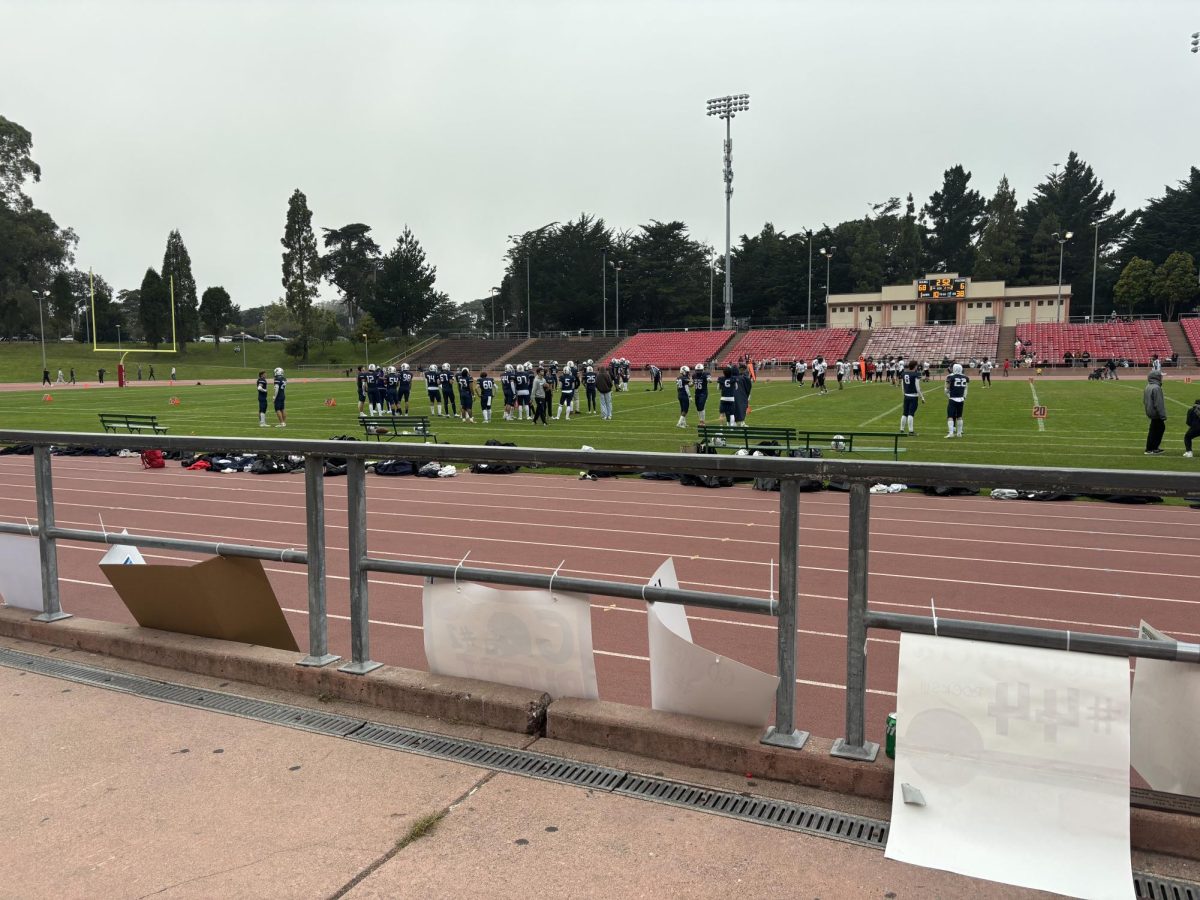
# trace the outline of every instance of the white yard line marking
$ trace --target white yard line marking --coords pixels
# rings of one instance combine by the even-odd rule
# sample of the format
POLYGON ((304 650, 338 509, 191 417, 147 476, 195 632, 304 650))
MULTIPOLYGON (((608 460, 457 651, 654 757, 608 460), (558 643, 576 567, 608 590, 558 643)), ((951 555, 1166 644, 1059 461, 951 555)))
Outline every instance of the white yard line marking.
MULTIPOLYGON (((1034 406, 1036 407, 1040 405, 1034 382, 1031 378, 1029 382, 1030 389, 1032 393, 1034 406)), ((1044 432, 1045 428, 1044 419, 1038 418, 1036 421, 1039 432, 1044 432)))

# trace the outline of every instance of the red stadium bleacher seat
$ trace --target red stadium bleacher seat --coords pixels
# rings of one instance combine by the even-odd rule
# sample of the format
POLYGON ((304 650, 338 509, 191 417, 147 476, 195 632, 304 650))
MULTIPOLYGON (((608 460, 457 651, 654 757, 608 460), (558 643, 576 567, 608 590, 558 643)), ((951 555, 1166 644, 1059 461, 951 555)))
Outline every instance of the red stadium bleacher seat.
POLYGON ((959 360, 992 358, 996 356, 999 337, 999 325, 963 325, 959 326, 898 326, 878 328, 873 331, 863 354, 876 359, 883 357, 896 356, 938 363, 944 358, 959 360))
POLYGON ((676 369, 683 365, 693 366, 698 363, 706 363, 714 358, 721 348, 736 333, 730 330, 698 331, 677 332, 639 332, 613 350, 611 357, 628 359, 632 368, 640 368, 653 364, 665 369, 676 369))
POLYGON ((1093 360, 1128 359, 1135 365, 1147 365, 1155 353, 1164 359, 1169 358, 1172 352, 1171 344, 1161 321, 1156 319, 1130 322, 1118 322, 1087 324, 1057 323, 1043 323, 1018 325, 1016 331, 1017 338, 1032 348, 1032 354, 1038 361, 1045 360, 1054 365, 1062 365, 1064 353, 1070 352, 1074 355, 1087 351, 1093 360))
POLYGON ((1180 323, 1192 351, 1193 357, 1200 358, 1200 318, 1195 317, 1181 318, 1180 323))
POLYGON ((777 360, 781 363, 790 363, 799 359, 810 360, 818 356, 834 361, 845 356, 855 341, 856 330, 848 328, 823 328, 811 330, 777 330, 767 329, 750 331, 724 354, 723 364, 735 363, 742 358, 748 357, 756 363, 766 360, 777 360))

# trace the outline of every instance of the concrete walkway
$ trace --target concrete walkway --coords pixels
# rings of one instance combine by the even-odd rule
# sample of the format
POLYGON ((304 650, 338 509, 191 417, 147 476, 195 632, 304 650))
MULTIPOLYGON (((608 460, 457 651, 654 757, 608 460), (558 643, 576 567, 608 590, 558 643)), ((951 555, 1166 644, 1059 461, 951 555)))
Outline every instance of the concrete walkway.
MULTIPOLYGON (((159 702, 0 667, 0 758, 5 762, 0 797, 7 818, 1 898, 143 898, 269 897, 273 898, 670 897, 930 898, 976 896, 1019 899, 1044 895, 887 861, 875 850, 642 801, 514 776, 159 702)), ((130 672, 242 693, 239 685, 122 663, 130 672)), ((533 737, 478 733, 463 735, 521 746, 533 737)), ((551 753, 570 748, 542 740, 536 749, 551 753)), ((68 650, 62 656, 93 664, 103 661, 68 650)), ((648 771, 683 777, 661 762, 648 771)), ((593 761, 629 766, 630 760, 611 756, 593 761)), ((254 696, 301 701, 252 688, 254 696)), ((24 652, 52 652, 5 640, 24 652)), ((346 704, 321 706, 345 713, 346 704)))

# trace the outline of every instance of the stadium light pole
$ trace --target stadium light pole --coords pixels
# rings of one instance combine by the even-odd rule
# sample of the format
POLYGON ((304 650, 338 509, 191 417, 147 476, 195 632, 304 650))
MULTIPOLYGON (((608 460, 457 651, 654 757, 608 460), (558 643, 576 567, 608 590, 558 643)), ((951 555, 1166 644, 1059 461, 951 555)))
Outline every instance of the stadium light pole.
POLYGON ((602 252, 602 334, 606 334, 607 330, 607 291, 606 287, 607 267, 607 247, 602 252))
POLYGON ((368 336, 365 332, 362 336, 364 341, 364 361, 365 365, 369 365, 369 351, 368 336))
POLYGON ((615 319, 615 326, 614 331, 619 332, 619 293, 620 273, 623 267, 623 261, 619 260, 615 262, 609 262, 609 265, 613 267, 616 273, 615 319))
POLYGON ((1061 293, 1064 250, 1066 242, 1073 237, 1073 232, 1068 231, 1063 234, 1052 233, 1052 237, 1059 243, 1060 249, 1060 256, 1058 274, 1057 296, 1056 305, 1056 322, 1061 324, 1062 318, 1061 293))
POLYGON ((32 292, 37 298, 39 314, 39 325, 43 370, 46 370, 46 358, 44 332, 43 306, 46 298, 50 297, 50 291, 34 291, 32 292))
POLYGON ((491 335, 492 339, 495 339, 496 332, 495 323, 495 296, 500 290, 500 288, 494 286, 490 288, 491 302, 491 335))
POLYGON ((530 267, 531 247, 527 240, 531 235, 536 236, 559 223, 555 221, 530 232, 526 232, 521 235, 509 235, 509 239, 521 242, 525 251, 526 261, 527 287, 527 340, 531 338, 531 280, 530 267))
POLYGON ((827 325, 829 320, 830 276, 831 261, 837 247, 832 245, 828 248, 820 248, 819 253, 826 258, 827 264, 826 289, 826 319, 827 325))
POLYGON ((811 229, 805 229, 808 243, 808 263, 807 286, 807 308, 806 329, 811 330, 812 289, 812 263, 813 233, 811 229))
POLYGON ((120 333, 121 329, 118 323, 116 327, 117 335, 118 350, 120 353, 121 347, 121 338, 120 333))
POLYGON ((1098 244, 1099 228, 1101 223, 1099 219, 1094 223, 1095 235, 1093 266, 1093 277, 1089 323, 1094 323, 1095 319, 1095 308, 1098 270, 1098 244))
POLYGON ((724 174, 726 205, 725 277, 723 294, 725 311, 724 328, 728 330, 733 328, 732 307, 731 262, 731 199, 733 188, 731 121, 738 112, 749 111, 749 95, 744 93, 707 100, 707 115, 724 119, 726 123, 726 138, 724 144, 724 174))

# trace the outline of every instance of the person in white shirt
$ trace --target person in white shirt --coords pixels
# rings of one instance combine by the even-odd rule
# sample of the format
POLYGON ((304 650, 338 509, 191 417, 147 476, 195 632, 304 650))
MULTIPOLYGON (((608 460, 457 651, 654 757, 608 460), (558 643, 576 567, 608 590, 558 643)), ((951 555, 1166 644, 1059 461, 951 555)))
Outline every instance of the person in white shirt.
POLYGON ((813 387, 817 389, 822 394, 827 394, 828 392, 825 382, 825 377, 827 365, 822 357, 818 356, 813 362, 813 387))
POLYGON ((808 363, 801 359, 796 361, 795 366, 795 376, 797 381, 801 387, 803 386, 808 363))
POLYGON ((849 365, 842 359, 837 360, 835 365, 836 371, 836 377, 838 384, 839 390, 844 390, 844 382, 849 370, 849 365))
POLYGON ((990 359, 985 357, 979 365, 979 371, 981 378, 981 383, 986 387, 990 388, 991 384, 991 375, 994 365, 990 359))

